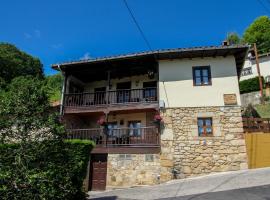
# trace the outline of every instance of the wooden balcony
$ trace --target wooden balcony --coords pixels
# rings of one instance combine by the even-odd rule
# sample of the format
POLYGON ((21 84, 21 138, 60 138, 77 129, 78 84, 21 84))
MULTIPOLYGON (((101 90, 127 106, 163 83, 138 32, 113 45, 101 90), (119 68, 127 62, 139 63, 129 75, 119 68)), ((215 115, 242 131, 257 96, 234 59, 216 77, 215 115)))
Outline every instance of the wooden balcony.
POLYGON ((131 89, 99 92, 89 93, 70 93, 64 95, 64 109, 65 113, 73 113, 90 112, 94 112, 115 111, 121 110, 154 109, 158 109, 158 101, 157 88, 143 88, 141 89, 131 89))
POLYGON ((160 149, 160 135, 158 129, 154 126, 149 127, 135 128, 123 128, 105 129, 101 128, 91 129, 71 129, 67 130, 67 139, 87 139, 91 140, 95 142, 96 146, 92 153, 152 153, 158 153, 160 149))

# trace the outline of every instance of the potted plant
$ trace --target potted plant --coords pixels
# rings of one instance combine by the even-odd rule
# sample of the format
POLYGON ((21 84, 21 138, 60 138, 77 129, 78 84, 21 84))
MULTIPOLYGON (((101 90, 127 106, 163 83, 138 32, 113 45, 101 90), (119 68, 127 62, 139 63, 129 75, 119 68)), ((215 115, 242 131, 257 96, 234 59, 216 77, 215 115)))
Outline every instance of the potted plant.
POLYGON ((102 116, 98 119, 97 124, 100 126, 106 126, 106 124, 107 124, 104 116, 102 116))
POLYGON ((161 116, 160 113, 156 113, 158 114, 155 114, 154 118, 154 122, 159 128, 160 124, 164 121, 163 120, 161 116))

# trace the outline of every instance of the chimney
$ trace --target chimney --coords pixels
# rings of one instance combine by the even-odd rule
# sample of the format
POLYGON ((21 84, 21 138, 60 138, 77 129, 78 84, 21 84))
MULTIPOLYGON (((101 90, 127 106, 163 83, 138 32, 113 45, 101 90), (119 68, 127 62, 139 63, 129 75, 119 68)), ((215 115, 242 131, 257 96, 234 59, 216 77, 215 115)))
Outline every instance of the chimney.
POLYGON ((226 40, 225 39, 222 43, 222 46, 229 46, 229 42, 226 40))

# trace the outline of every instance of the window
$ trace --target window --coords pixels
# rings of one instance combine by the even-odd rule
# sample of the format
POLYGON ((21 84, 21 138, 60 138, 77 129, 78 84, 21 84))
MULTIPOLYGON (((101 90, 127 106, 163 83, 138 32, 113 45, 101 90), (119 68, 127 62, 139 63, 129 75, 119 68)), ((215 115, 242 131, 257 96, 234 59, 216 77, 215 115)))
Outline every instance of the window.
POLYGON ((252 67, 246 67, 248 68, 244 68, 242 71, 241 76, 244 76, 252 74, 252 67))
POLYGON ((108 135, 111 136, 117 136, 117 122, 109 122, 107 128, 108 126, 108 135))
POLYGON ((129 135, 132 136, 140 136, 141 134, 141 128, 140 130, 141 126, 141 122, 139 121, 130 121, 129 124, 129 135))
POLYGON ((145 161, 148 162, 153 162, 154 160, 154 155, 152 154, 146 154, 145 157, 145 161))
POLYGON ((120 154, 119 157, 120 160, 132 160, 132 158, 131 154, 120 154))
POLYGON ((213 84, 211 82, 211 75, 210 66, 204 66, 200 67, 193 67, 193 82, 195 86, 200 86, 209 85, 213 84))
POLYGON ((212 120, 212 118, 198 118, 197 120, 198 126, 198 130, 199 136, 213 136, 212 120))
POLYGON ((153 81, 149 82, 144 82, 143 85, 144 90, 143 94, 143 98, 144 97, 146 101, 156 101, 157 95, 157 83, 156 81, 153 81))

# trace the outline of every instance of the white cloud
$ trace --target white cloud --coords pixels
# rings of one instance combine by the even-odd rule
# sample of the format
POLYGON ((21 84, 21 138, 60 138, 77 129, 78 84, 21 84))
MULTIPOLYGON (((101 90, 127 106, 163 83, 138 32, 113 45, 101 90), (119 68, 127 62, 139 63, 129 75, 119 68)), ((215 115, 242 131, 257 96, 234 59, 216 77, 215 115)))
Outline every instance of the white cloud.
POLYGON ((27 39, 36 39, 34 38, 38 39, 36 38, 41 38, 41 31, 37 29, 35 29, 35 30, 30 32, 29 34, 29 32, 25 32, 24 34, 24 38, 27 39))
POLYGON ((87 60, 91 58, 90 54, 91 53, 87 52, 83 55, 84 56, 79 59, 81 60, 87 60))
POLYGON ((62 48, 64 46, 60 43, 56 44, 54 44, 50 45, 51 48, 56 49, 62 48))
POLYGON ((27 39, 31 39, 32 37, 32 35, 28 33, 24 33, 24 38, 27 39))
POLYGON ((35 36, 36 38, 40 38, 41 36, 41 31, 37 29, 35 31, 34 29, 35 36))

